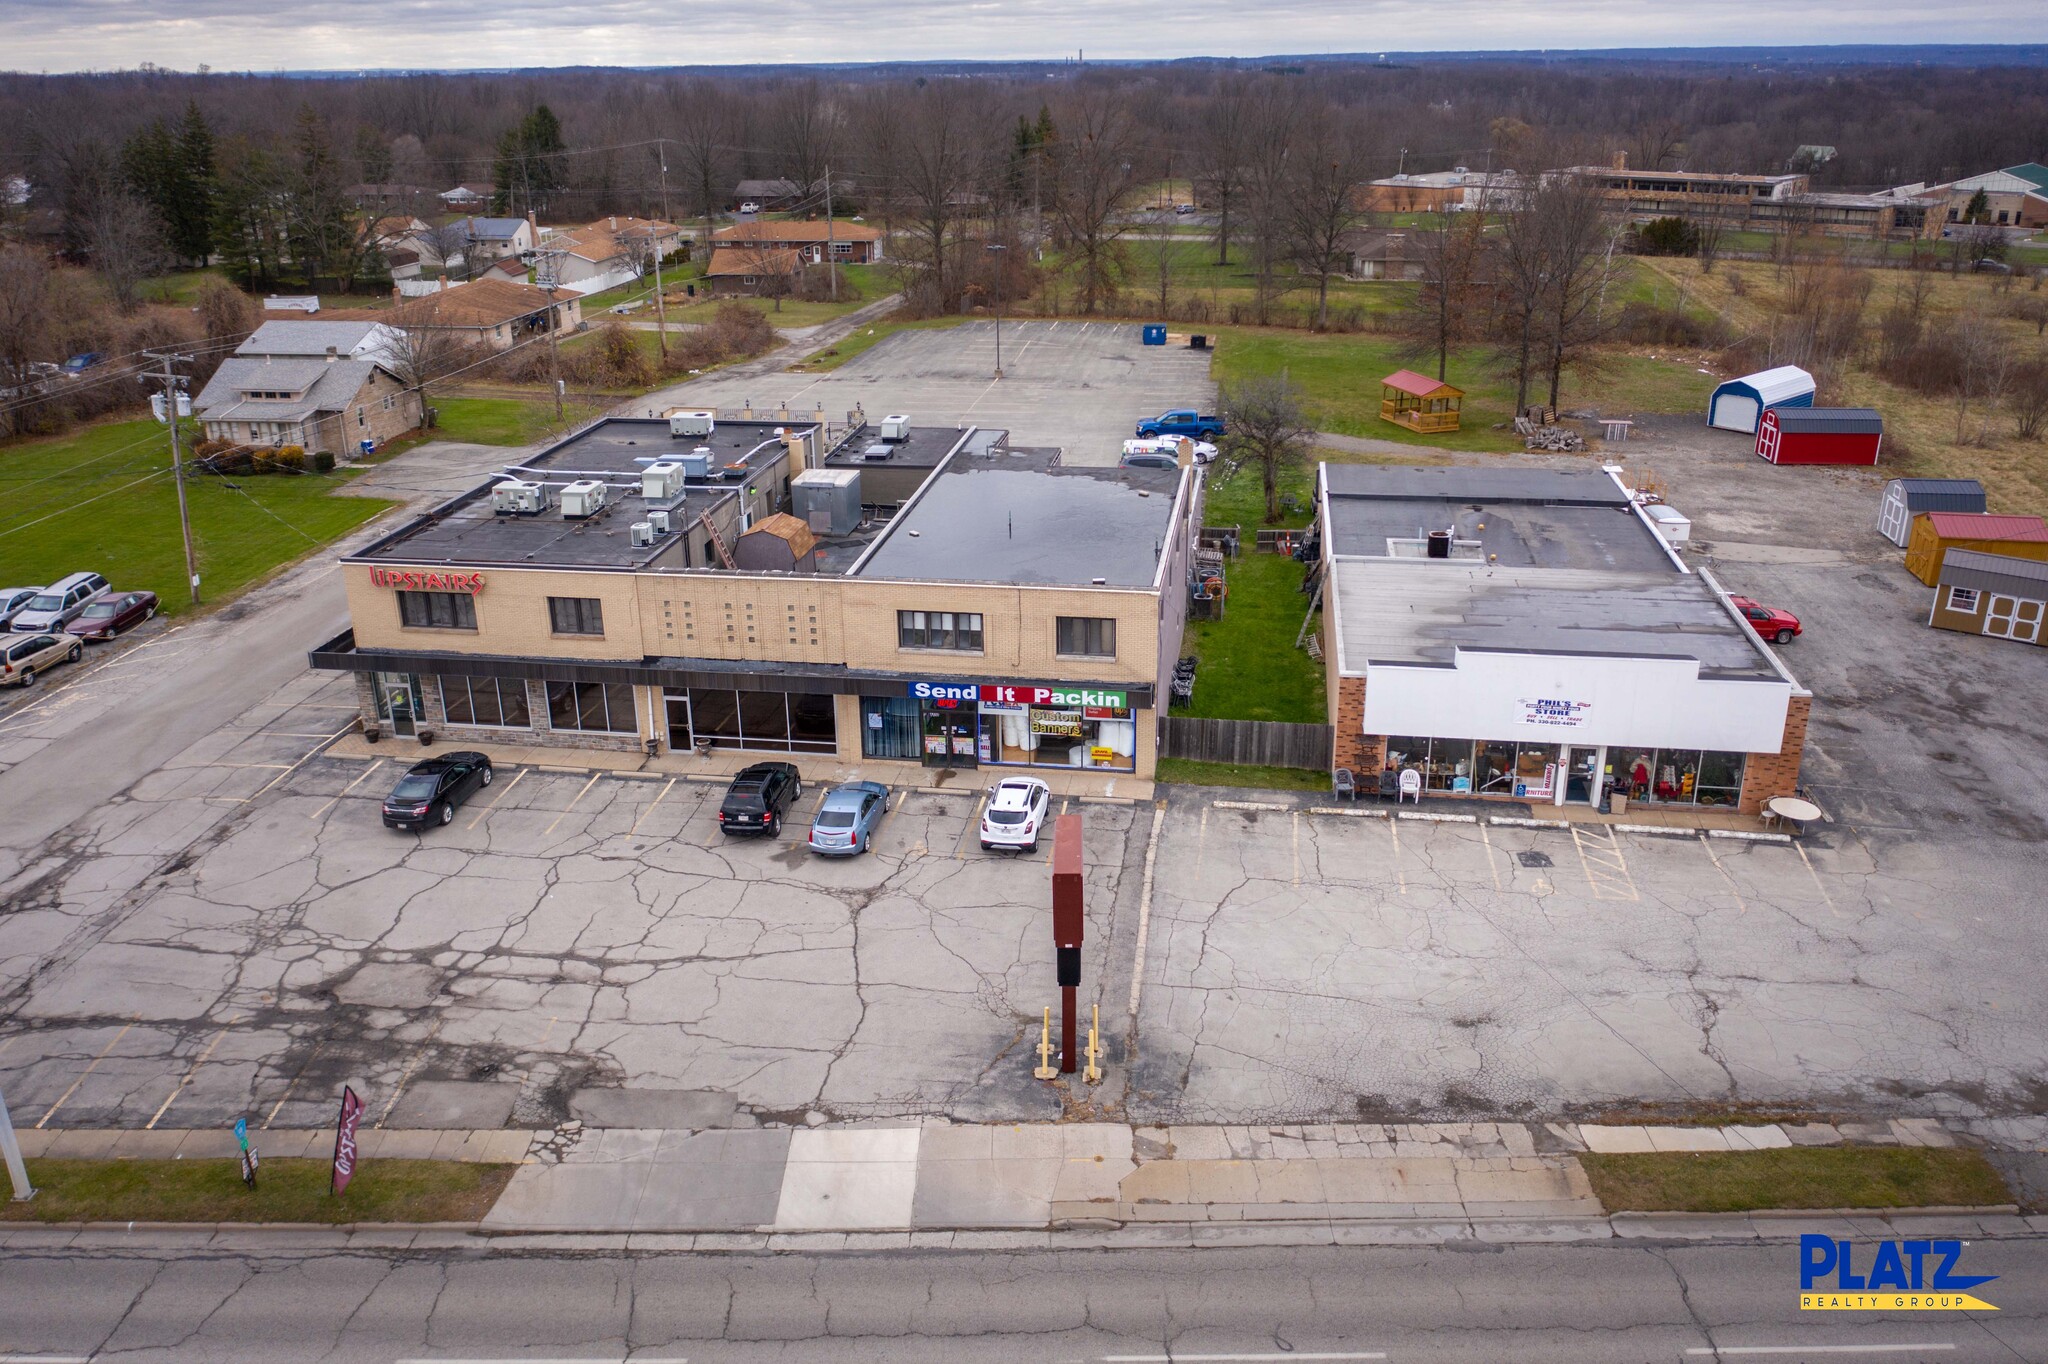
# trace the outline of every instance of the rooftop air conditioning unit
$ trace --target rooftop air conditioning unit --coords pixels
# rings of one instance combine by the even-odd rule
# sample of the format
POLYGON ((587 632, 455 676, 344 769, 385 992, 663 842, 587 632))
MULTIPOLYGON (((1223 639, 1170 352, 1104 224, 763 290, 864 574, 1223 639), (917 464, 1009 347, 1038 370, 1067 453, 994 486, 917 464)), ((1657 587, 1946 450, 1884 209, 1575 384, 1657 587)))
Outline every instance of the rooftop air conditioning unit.
POLYGON ((548 508, 547 490, 543 484, 512 479, 495 484, 491 492, 491 503, 494 514, 531 516, 540 514, 548 508))
POLYGON ((665 536, 671 532, 671 515, 667 510, 653 511, 648 514, 647 522, 652 528, 654 534, 658 536, 665 536))
POLYGON ((678 461, 686 478, 703 480, 712 477, 714 465, 713 454, 709 448, 701 447, 692 452, 679 457, 678 461))
POLYGON ((651 547, 656 539, 652 522, 643 520, 632 523, 630 527, 630 538, 632 546, 636 548, 651 547))
POLYGON ((670 432, 672 437, 701 437, 711 435, 715 428, 715 410, 705 410, 673 411, 669 417, 670 432))
POLYGON ((683 464, 672 461, 660 461, 645 467, 642 471, 642 497, 650 502, 668 502, 682 492, 685 475, 683 464))
POLYGON ((833 536, 849 535, 859 528, 862 516, 860 472, 853 469, 807 470, 791 478, 790 488, 794 514, 805 522, 815 534, 833 536))
POLYGON ((586 518, 597 515, 605 508, 607 502, 606 485, 596 480, 579 480, 568 484, 561 491, 561 504, 563 516, 570 519, 586 518))
POLYGON ((910 431, 911 417, 907 414, 892 414, 884 417, 880 429, 881 437, 884 441, 895 442, 902 442, 910 440, 910 431))

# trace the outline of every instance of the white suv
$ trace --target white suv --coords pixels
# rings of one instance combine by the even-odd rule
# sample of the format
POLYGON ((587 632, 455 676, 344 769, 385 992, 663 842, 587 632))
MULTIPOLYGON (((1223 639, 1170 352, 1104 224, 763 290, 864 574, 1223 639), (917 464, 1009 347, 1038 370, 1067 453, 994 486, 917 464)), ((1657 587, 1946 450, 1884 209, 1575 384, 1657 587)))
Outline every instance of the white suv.
POLYGON ((60 632, 94 600, 108 592, 108 581, 98 573, 83 572, 72 574, 51 585, 15 614, 10 628, 17 633, 60 632))
POLYGON ((1008 848, 1031 852, 1036 850, 1039 835, 1048 820, 1050 790, 1046 783, 1034 778, 1008 778, 991 790, 980 828, 981 849, 1008 848))

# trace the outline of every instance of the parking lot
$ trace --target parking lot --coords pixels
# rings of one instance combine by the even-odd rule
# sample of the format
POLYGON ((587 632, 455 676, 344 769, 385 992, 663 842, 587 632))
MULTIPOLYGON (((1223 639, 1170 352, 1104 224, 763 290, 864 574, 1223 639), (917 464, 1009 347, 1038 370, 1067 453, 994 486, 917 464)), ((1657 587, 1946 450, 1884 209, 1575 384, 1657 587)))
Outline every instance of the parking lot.
POLYGON ((945 329, 904 331, 888 337, 834 371, 730 379, 713 376, 650 397, 650 405, 687 402, 822 409, 835 416, 860 404, 874 421, 891 412, 907 412, 921 424, 971 424, 1010 430, 1015 446, 1060 446, 1071 464, 1112 465, 1140 419, 1173 407, 1198 406, 1213 412, 1215 392, 1207 352, 1141 345, 1138 323, 1009 321, 1002 324, 1002 379, 995 379, 996 324, 990 319, 945 329))

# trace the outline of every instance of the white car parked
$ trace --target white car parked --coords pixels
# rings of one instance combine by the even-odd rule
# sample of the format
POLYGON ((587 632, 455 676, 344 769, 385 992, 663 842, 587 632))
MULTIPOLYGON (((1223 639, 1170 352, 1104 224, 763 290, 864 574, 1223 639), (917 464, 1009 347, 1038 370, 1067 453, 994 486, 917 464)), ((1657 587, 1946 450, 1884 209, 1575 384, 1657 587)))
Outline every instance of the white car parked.
MULTIPOLYGON (((1123 456, 1163 455, 1177 462, 1181 437, 1161 437, 1157 438, 1134 438, 1125 440, 1122 449, 1123 456)), ((1218 447, 1210 442, 1196 440, 1191 442, 1193 447, 1193 458, 1197 464, 1206 465, 1217 457, 1218 447)))
POLYGON ((1031 852, 1036 850, 1040 832, 1048 822, 1050 790, 1045 782, 1033 777, 1006 778, 991 791, 981 822, 980 843, 983 850, 1008 848, 1031 852))

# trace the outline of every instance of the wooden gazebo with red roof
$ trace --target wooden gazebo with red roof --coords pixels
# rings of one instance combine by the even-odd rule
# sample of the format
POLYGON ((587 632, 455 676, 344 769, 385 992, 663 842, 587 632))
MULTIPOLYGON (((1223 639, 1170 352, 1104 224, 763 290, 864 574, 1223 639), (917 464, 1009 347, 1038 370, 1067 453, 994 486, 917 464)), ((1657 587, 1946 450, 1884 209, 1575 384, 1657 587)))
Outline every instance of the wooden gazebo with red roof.
POLYGON ((1421 433, 1453 432, 1459 429, 1463 391, 1455 386, 1403 368, 1384 378, 1380 415, 1382 419, 1421 433))

